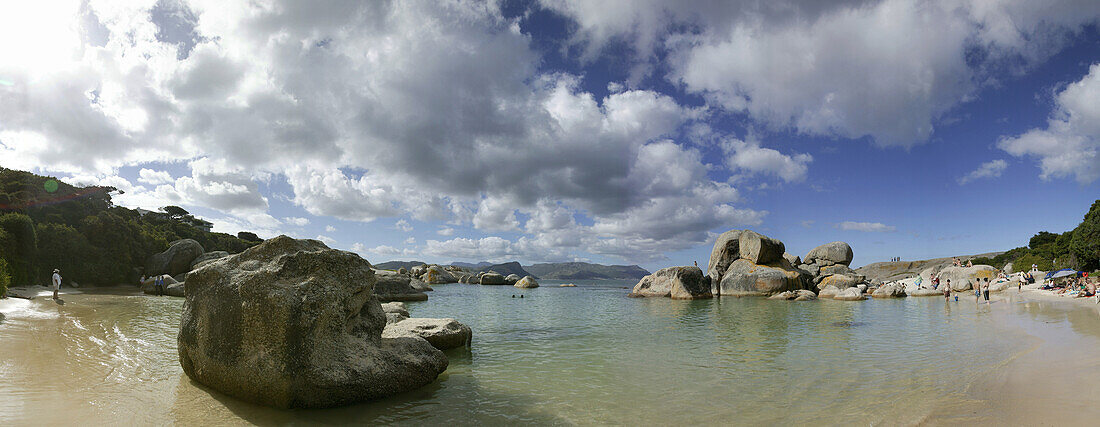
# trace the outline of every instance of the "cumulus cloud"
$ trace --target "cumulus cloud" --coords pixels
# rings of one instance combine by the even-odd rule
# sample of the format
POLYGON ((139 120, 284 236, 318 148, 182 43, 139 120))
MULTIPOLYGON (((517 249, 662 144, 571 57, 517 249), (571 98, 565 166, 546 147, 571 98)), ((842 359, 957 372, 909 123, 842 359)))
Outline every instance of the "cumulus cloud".
POLYGON ((437 230, 437 234, 443 236, 451 236, 454 234, 455 230, 454 228, 448 227, 442 227, 437 230))
POLYGON ((992 161, 986 162, 980 165, 977 169, 958 179, 959 184, 964 185, 975 180, 985 178, 999 178, 1008 165, 1005 160, 998 159, 992 161))
POLYGON ((320 241, 331 247, 332 246, 336 243, 336 240, 330 237, 323 235, 319 235, 315 237, 315 239, 320 241))
POLYGON ((412 225, 408 223, 409 222, 403 219, 399 219, 401 220, 396 221, 394 225, 395 229, 405 232, 411 232, 413 229, 412 225))
POLYGON ((1044 179, 1073 177, 1081 184, 1091 183, 1100 178, 1100 64, 1092 64, 1088 74, 1078 81, 1068 85, 1055 96, 1055 110, 1048 120, 1046 128, 1036 128, 1014 137, 1004 137, 998 143, 999 148, 1019 158, 1026 156, 1038 158, 1041 171, 1040 177, 1044 179))
POLYGON ((167 171, 156 171, 151 169, 143 168, 139 172, 139 176, 138 181, 144 183, 152 185, 167 184, 172 183, 175 181, 167 171))
POLYGON ((845 221, 835 225, 835 228, 847 231, 874 232, 891 232, 896 231, 896 227, 886 225, 882 223, 874 222, 863 222, 845 221))
POLYGON ((732 139, 723 143, 722 146, 726 154, 726 163, 734 172, 739 170, 757 174, 767 174, 776 176, 787 182, 800 182, 805 180, 808 170, 808 165, 813 159, 811 155, 805 154, 786 155, 776 150, 762 147, 757 143, 732 139))
POLYGON ((287 217, 282 220, 288 224, 294 225, 299 227, 308 225, 310 223, 309 219, 300 217, 287 217))
POLYGON ((914 0, 845 1, 693 2, 672 4, 659 1, 604 2, 545 0, 541 3, 578 23, 573 40, 589 58, 609 47, 627 45, 633 52, 632 81, 638 82, 666 56, 671 70, 666 77, 727 110, 746 113, 761 122, 780 127, 792 127, 803 133, 857 138, 868 135, 881 145, 911 145, 928 140, 938 120, 951 108, 971 98, 977 88, 995 78, 990 73, 1011 67, 1025 68, 1059 51, 1072 34, 1100 17, 1100 3, 1076 0, 1045 2, 1006 0, 986 2, 925 2, 914 0))

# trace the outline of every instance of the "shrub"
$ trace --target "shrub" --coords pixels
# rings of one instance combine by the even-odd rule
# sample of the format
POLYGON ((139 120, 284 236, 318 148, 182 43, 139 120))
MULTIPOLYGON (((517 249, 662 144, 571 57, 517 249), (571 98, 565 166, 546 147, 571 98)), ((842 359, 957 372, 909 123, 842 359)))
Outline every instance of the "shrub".
POLYGON ((6 295, 7 289, 11 282, 8 264, 4 258, 0 258, 0 296, 6 295))
POLYGON ((34 224, 30 217, 24 214, 16 213, 7 213, 0 216, 0 229, 4 230, 5 236, 0 239, 0 253, 6 259, 10 270, 11 282, 15 285, 28 285, 32 283, 36 275, 37 269, 37 256, 38 252, 37 239, 34 224))
POLYGON ((1089 270, 1100 268, 1100 199, 1093 203, 1093 204, 1081 223, 1074 229, 1069 244, 1069 249, 1076 257, 1080 268, 1089 270))

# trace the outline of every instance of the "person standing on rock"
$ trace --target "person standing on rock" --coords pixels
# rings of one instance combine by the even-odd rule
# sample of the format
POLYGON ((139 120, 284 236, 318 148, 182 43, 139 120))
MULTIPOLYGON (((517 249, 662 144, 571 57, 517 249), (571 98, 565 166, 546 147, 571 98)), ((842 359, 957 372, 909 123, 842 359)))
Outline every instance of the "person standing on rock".
POLYGON ((53 299, 58 299, 58 293, 62 282, 62 278, 59 273, 59 269, 54 268, 52 277, 53 295, 53 299))

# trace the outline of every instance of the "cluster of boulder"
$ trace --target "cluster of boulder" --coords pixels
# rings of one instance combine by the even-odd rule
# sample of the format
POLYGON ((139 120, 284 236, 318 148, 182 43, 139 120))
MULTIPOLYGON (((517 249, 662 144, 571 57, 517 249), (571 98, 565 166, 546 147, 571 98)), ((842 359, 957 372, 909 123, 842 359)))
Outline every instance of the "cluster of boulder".
POLYGON ((467 345, 472 334, 469 328, 451 319, 410 319, 403 303, 381 304, 375 290, 381 278, 368 262, 354 253, 332 249, 315 240, 297 240, 282 235, 237 254, 217 259, 188 274, 183 312, 177 342, 180 363, 185 373, 195 381, 229 395, 259 404, 283 408, 336 406, 374 399, 421 387, 435 380, 448 366, 448 359, 441 349, 467 345))
POLYGON ((816 247, 803 258, 787 253, 783 242, 749 230, 731 230, 719 235, 712 250, 705 276, 698 267, 668 267, 645 277, 633 288, 632 295, 650 297, 656 296, 677 299, 695 299, 719 296, 765 296, 788 300, 808 300, 824 297, 840 299, 863 299, 865 277, 855 273, 849 266, 853 258, 852 248, 845 242, 834 242, 816 247))

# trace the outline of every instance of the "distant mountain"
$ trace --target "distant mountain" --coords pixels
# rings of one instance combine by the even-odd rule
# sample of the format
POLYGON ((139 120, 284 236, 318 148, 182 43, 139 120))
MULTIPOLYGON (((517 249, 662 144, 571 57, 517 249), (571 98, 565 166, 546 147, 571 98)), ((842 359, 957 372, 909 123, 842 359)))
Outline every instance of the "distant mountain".
POLYGON ((528 275, 535 276, 524 269, 518 262, 513 261, 507 263, 488 265, 477 270, 480 271, 493 271, 501 274, 507 276, 511 274, 515 274, 521 278, 528 275))
POLYGON ((372 265, 377 269, 390 270, 397 270, 401 268, 409 269, 412 267, 427 263, 420 261, 390 261, 372 265))
POLYGON ((473 270, 476 271, 489 266, 493 265, 492 263, 483 261, 476 264, 463 262, 453 262, 449 264, 452 265, 473 270))
POLYGON ((543 263, 527 266, 526 270, 543 279, 568 280, 603 279, 639 279, 651 273, 637 265, 604 265, 581 262, 567 262, 565 263, 543 263))

